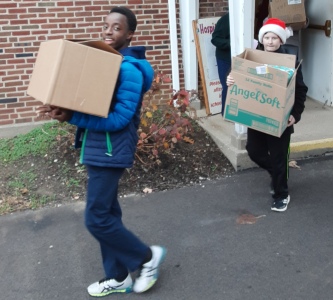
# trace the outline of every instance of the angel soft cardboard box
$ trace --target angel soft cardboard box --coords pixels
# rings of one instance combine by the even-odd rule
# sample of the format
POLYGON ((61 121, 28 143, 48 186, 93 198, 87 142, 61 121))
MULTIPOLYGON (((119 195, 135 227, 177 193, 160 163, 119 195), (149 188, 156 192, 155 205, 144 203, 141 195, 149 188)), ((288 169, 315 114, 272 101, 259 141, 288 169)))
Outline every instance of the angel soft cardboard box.
POLYGON ((280 137, 287 126, 289 116, 294 103, 295 91, 295 83, 296 71, 291 75, 282 68, 289 69, 295 68, 296 56, 294 55, 276 53, 250 49, 245 49, 245 51, 239 55, 232 58, 232 67, 231 74, 235 81, 233 85, 228 88, 224 117, 228 120, 241 124, 256 130, 261 131, 274 136, 280 137))

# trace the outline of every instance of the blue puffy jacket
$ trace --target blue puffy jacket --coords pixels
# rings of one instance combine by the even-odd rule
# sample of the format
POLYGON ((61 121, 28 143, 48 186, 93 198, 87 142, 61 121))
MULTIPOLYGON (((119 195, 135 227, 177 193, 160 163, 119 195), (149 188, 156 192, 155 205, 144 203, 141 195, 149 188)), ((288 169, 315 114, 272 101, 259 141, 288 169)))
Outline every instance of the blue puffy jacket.
POLYGON ((78 126, 76 137, 75 148, 81 147, 81 155, 80 162, 84 164, 103 167, 110 167, 127 168, 132 167, 138 139, 137 131, 140 120, 140 112, 143 96, 150 88, 154 75, 153 69, 145 58, 145 47, 129 47, 119 51, 124 57, 121 66, 109 114, 107 118, 98 117, 78 112, 74 112, 72 117, 69 123, 78 126))

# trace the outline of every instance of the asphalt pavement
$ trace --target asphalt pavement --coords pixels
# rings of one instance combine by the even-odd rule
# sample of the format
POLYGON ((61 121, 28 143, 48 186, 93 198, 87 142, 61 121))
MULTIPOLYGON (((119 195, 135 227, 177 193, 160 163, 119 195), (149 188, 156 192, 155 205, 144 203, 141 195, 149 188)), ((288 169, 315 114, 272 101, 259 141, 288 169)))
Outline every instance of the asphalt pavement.
MULTIPOLYGON (((175 190, 125 198, 121 199, 124 216, 124 224, 149 244, 162 244, 169 250, 162 268, 159 280, 151 290, 144 294, 112 295, 104 299, 195 300, 241 300, 245 299, 266 300, 290 299, 295 300, 332 299, 333 291, 333 156, 298 161, 299 169, 291 168, 289 181, 291 198, 288 210, 283 213, 271 212, 270 207, 269 176, 261 169, 252 169, 236 173, 229 177, 175 190)), ((103 274, 98 245, 86 230, 83 224, 84 203, 80 202, 56 207, 18 213, 0 217, 0 275, 0 300, 66 300, 93 299, 86 293, 86 287, 91 283, 102 278, 103 274)))

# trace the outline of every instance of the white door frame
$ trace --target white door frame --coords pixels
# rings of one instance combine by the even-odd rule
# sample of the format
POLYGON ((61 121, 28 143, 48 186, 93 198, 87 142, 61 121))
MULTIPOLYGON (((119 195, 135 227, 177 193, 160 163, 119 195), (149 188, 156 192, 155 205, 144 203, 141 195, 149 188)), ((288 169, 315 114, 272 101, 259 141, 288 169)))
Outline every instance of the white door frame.
MULTIPOLYGON (((304 60, 302 68, 304 80, 309 89, 307 95, 311 98, 317 101, 333 106, 333 33, 330 38, 326 36, 323 30, 312 29, 310 27, 300 31, 301 35, 302 53, 302 57, 304 60)), ((306 12, 309 19, 309 24, 324 25, 325 21, 330 19, 333 24, 333 5, 332 0, 322 0, 321 6, 313 1, 305 1, 306 12)))
MULTIPOLYGON (((229 0, 229 8, 230 30, 231 55, 235 56, 243 52, 247 48, 252 48, 254 33, 254 24, 255 0, 236 0, 238 1, 229 0)), ((235 134, 238 140, 244 137, 247 132, 247 127, 239 124, 235 123, 235 134)))
POLYGON ((175 0, 168 0, 169 25, 169 29, 171 54, 172 76, 172 82, 173 90, 177 91, 180 89, 179 70, 179 60, 178 47, 177 28, 176 9, 176 5, 175 0))
POLYGON ((198 90, 198 62, 196 52, 196 46, 195 44, 192 23, 193 20, 197 20, 199 15, 199 0, 179 0, 180 10, 180 20, 181 34, 182 54, 182 58, 184 71, 185 89, 188 90, 198 90))
MULTIPOLYGON (((179 4, 180 12, 179 12, 181 32, 181 44, 183 56, 182 58, 184 73, 185 89, 190 90, 198 90, 198 63, 196 53, 196 49, 192 24, 192 21, 197 19, 199 15, 199 0, 179 0, 179 4)), ((173 90, 177 91, 180 89, 179 68, 179 59, 177 29, 176 8, 176 4, 175 0, 168 0, 169 21, 170 35, 171 58, 172 70, 172 80, 173 90)))

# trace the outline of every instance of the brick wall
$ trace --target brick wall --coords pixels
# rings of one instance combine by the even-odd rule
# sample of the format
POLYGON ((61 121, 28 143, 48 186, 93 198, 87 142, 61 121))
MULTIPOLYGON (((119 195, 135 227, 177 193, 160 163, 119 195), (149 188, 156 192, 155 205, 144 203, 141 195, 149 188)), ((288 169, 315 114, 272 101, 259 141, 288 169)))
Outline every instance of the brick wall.
POLYGON ((227 12, 228 10, 228 0, 200 0, 199 17, 200 18, 213 17, 217 17, 221 16, 227 12))
MULTIPOLYGON (((53 39, 99 39, 101 32, 104 17, 112 6, 122 5, 127 6, 136 13, 138 21, 138 28, 131 45, 143 45, 147 47, 147 57, 153 66, 157 67, 166 74, 171 74, 171 62, 169 36, 168 0, 84 0, 66 1, 60 0, 56 1, 46 0, 15 0, 7 1, 1 0, 0 5, 0 127, 40 121, 35 111, 40 103, 27 95, 26 91, 40 43, 40 42, 53 39)), ((226 10, 227 0, 200 0, 200 18, 204 17, 221 15, 226 10)), ((153 101, 164 103, 170 97, 171 85, 166 85, 161 96, 153 101)), ((181 88, 184 84, 182 62, 180 57, 180 67, 181 88)), ((178 21, 178 33, 180 38, 180 29, 178 21)), ((177 8, 180 7, 177 0, 177 8)))

